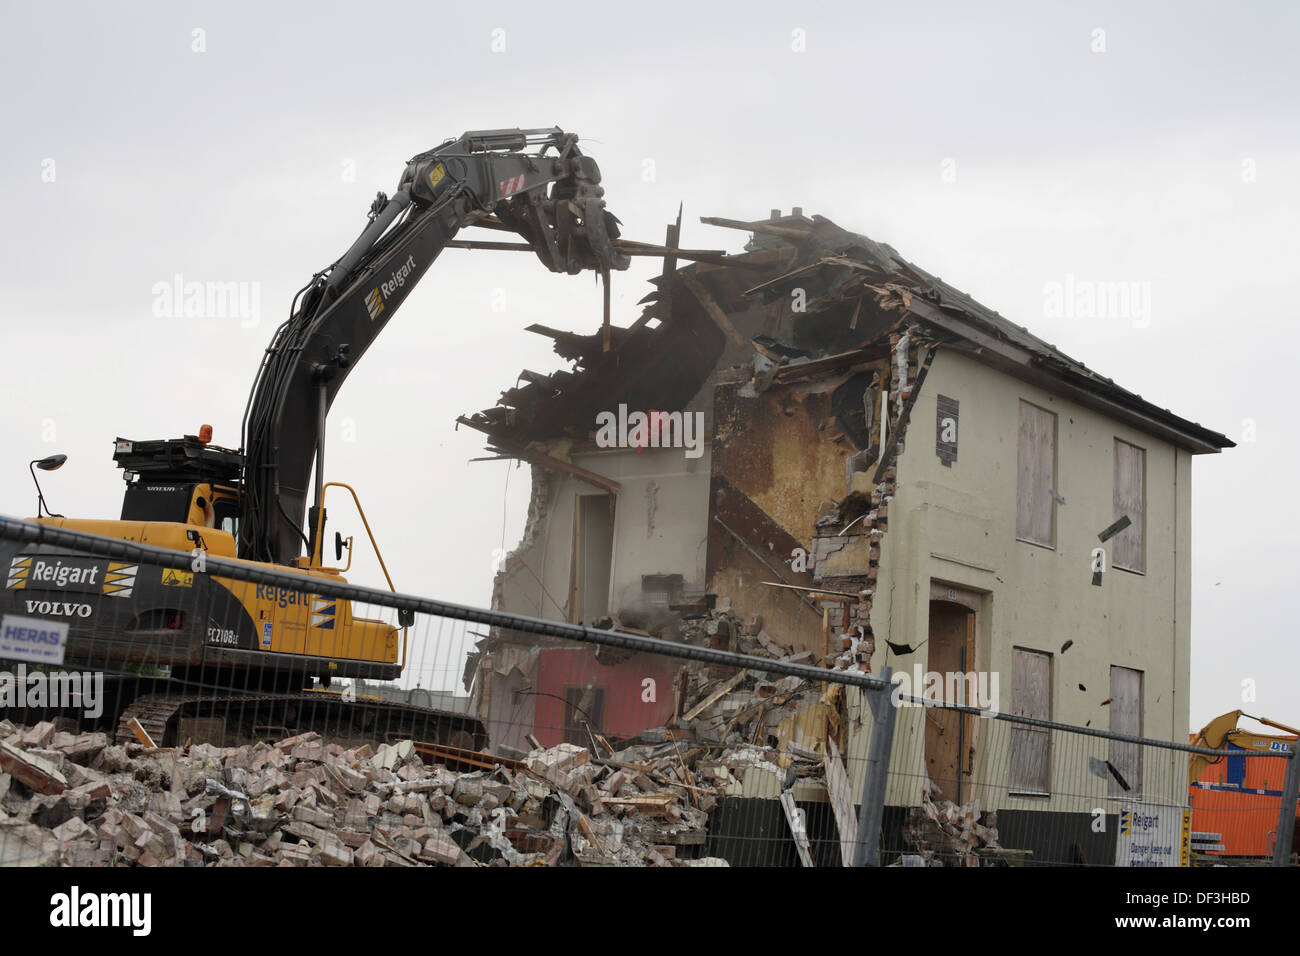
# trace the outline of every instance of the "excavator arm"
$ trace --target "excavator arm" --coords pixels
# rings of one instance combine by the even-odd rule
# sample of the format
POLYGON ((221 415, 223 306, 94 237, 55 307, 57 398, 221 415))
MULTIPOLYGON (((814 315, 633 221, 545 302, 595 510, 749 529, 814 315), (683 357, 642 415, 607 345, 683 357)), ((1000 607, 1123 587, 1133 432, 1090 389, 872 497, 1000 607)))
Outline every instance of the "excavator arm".
MULTIPOLYGON (((1237 724, 1243 716, 1300 738, 1300 730, 1265 718, 1245 714, 1243 710, 1235 710, 1214 719, 1201 730, 1192 741, 1193 746, 1217 750, 1226 749, 1228 744, 1236 744, 1244 749, 1261 740, 1273 740, 1247 731, 1238 731, 1237 724)), ((1207 768, 1223 758, 1212 758, 1202 754, 1190 754, 1189 759, 1189 782, 1196 783, 1207 768)))
POLYGON ((278 329, 258 371, 243 421, 244 503, 237 540, 240 557, 291 565, 306 545, 310 554, 313 543, 303 531, 313 461, 316 467, 312 519, 307 524, 314 532, 322 485, 324 422, 330 406, 353 364, 362 357, 445 246, 462 227, 478 222, 519 233, 550 271, 572 274, 591 268, 608 280, 610 269, 627 269, 629 258, 614 248, 619 222, 606 209, 597 164, 578 150, 576 136, 556 129, 473 131, 409 160, 392 197, 378 195, 364 231, 338 261, 317 276, 296 297, 290 318, 278 329))

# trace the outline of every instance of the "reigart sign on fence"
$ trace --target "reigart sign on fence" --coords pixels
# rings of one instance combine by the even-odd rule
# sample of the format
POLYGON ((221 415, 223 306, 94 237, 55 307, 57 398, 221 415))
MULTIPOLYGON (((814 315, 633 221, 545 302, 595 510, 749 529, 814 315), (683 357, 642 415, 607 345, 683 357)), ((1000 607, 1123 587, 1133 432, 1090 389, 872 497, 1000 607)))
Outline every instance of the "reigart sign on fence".
POLYGON ((1145 805, 1134 805, 1121 808, 1119 832, 1116 847, 1115 865, 1127 867, 1185 867, 1189 865, 1191 811, 1176 807, 1145 805))

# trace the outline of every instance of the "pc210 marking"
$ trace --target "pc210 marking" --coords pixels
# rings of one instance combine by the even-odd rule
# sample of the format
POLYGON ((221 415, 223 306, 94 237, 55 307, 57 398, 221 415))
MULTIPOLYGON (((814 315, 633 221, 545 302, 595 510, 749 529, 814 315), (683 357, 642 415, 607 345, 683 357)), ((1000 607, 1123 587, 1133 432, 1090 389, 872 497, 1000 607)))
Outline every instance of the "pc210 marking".
POLYGON ((223 628, 209 623, 207 630, 207 643, 212 644, 233 646, 238 644, 238 636, 236 632, 230 629, 223 628))

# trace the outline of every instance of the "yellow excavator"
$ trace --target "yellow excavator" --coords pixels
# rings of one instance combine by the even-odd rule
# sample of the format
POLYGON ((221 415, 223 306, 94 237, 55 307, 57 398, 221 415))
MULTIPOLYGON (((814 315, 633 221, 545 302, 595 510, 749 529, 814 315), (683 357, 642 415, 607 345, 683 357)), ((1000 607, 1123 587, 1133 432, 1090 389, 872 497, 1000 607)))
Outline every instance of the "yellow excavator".
MULTIPOLYGON (((1266 753, 1283 754, 1294 752, 1300 730, 1265 718, 1235 710, 1215 718, 1190 739, 1194 746, 1223 751, 1221 756, 1189 755, 1189 801, 1192 808, 1192 827, 1195 832, 1217 835, 1217 846, 1211 853, 1224 857, 1254 859, 1271 856, 1279 818, 1279 808, 1286 761, 1253 758, 1246 755, 1266 753), (1238 729, 1242 716, 1280 731, 1289 736, 1269 735, 1238 729)), ((1294 839, 1300 839, 1300 826, 1296 827, 1294 839)))
MULTIPOLYGON (((341 257, 302 289, 263 357, 245 412, 240 450, 213 445, 210 426, 178 439, 116 442, 114 456, 128 484, 118 520, 84 520, 46 514, 40 497, 37 521, 89 533, 288 570, 301 576, 301 588, 285 588, 99 558, 51 545, 0 541, 0 566, 7 572, 0 613, 68 624, 64 668, 79 666, 116 675, 111 691, 119 739, 147 736, 159 745, 217 735, 228 741, 250 739, 261 729, 328 729, 336 737, 409 736, 470 747, 484 744, 482 724, 465 716, 372 699, 338 701, 338 694, 319 692, 335 678, 397 679, 405 665, 405 628, 353 614, 349 602, 314 594, 313 581, 340 580, 344 569, 324 566, 326 489, 349 486, 323 482, 325 418, 342 381, 462 226, 477 225, 520 234, 550 271, 572 274, 594 269, 608 284, 610 269, 627 269, 629 257, 617 248, 618 222, 605 208, 598 166, 578 149, 578 137, 555 128, 472 131, 408 161, 393 197, 378 194, 361 234, 341 257)), ((352 540, 335 533, 335 561, 351 555, 352 540)), ((31 463, 47 471, 62 465, 62 455, 31 463)))

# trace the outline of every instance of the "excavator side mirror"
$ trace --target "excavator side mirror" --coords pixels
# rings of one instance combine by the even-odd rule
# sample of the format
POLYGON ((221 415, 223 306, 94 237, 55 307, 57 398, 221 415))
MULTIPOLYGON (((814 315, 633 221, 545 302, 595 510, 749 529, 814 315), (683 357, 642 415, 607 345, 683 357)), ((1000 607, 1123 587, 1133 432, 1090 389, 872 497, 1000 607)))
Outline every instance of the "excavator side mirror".
POLYGON ((398 622, 400 627, 409 627, 413 625, 415 620, 415 611, 411 609, 398 609, 398 622))
POLYGON ((345 544, 344 539, 340 532, 336 531, 335 536, 335 545, 336 561, 341 561, 345 544))

